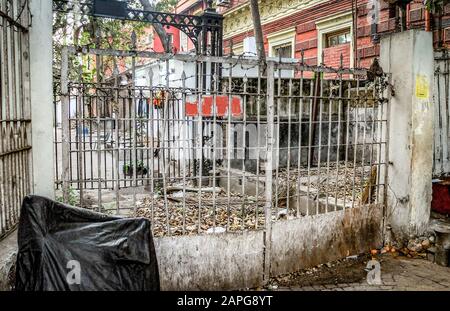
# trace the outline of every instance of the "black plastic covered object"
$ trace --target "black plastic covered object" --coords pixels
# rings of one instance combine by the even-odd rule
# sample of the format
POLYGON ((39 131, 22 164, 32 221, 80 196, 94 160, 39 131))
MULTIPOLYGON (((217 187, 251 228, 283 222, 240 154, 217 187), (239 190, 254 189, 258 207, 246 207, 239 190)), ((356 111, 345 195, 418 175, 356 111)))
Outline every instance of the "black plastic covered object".
POLYGON ((18 251, 16 273, 16 290, 36 291, 69 290, 75 291, 90 290, 135 290, 154 291, 160 289, 158 268, 149 219, 137 219, 109 216, 83 209, 72 207, 38 196, 28 196, 23 201, 18 231, 18 251))

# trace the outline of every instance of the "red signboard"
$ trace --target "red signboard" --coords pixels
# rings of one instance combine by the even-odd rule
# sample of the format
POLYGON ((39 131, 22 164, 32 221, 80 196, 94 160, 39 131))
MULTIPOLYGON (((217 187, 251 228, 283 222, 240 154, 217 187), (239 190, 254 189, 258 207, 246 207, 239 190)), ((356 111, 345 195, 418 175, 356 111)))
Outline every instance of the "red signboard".
MULTIPOLYGON (((213 116, 214 111, 213 106, 215 101, 215 107, 216 116, 220 117, 224 117, 228 116, 228 109, 230 105, 231 111, 231 115, 234 117, 238 117, 242 115, 242 102, 240 97, 234 96, 231 98, 231 102, 229 102, 229 97, 225 95, 219 95, 215 97, 211 96, 203 96, 201 108, 202 112, 202 116, 209 117, 213 116)), ((199 106, 197 101, 193 102, 186 102, 186 116, 199 116, 199 106)))

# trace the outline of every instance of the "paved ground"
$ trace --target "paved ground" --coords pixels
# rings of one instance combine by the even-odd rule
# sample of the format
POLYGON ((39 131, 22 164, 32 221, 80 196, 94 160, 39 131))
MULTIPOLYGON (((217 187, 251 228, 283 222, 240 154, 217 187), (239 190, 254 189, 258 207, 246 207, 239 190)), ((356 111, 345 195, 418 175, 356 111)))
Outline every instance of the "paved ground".
POLYGON ((11 276, 11 271, 15 263, 17 251, 17 231, 15 231, 7 237, 1 241, 0 246, 0 291, 10 290, 11 276))
MULTIPOLYGON (((355 275, 354 271, 350 273, 351 282, 341 282, 345 276, 339 276, 335 275, 335 280, 340 280, 334 283, 332 277, 328 277, 328 282, 318 277, 317 282, 311 281, 315 274, 320 274, 320 268, 309 274, 308 280, 309 285, 305 286, 304 277, 297 275, 293 280, 285 282, 287 277, 283 278, 285 284, 275 285, 276 290, 309 291, 390 291, 394 290, 399 291, 450 291, 450 268, 439 266, 429 261, 422 259, 414 259, 403 257, 399 257, 395 258, 389 255, 378 257, 381 265, 381 275, 382 285, 368 285, 364 268, 370 258, 362 261, 355 261, 352 267, 348 269, 349 271, 357 269, 361 270, 364 276, 355 282, 355 275)), ((338 263, 335 267, 329 267, 329 270, 340 271, 336 267, 342 264, 338 263)))

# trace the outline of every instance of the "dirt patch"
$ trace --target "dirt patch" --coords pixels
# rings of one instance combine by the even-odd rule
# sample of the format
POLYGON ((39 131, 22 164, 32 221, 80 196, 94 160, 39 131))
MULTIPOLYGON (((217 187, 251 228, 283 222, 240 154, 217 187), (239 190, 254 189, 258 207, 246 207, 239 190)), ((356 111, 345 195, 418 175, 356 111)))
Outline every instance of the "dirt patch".
POLYGON ((316 267, 307 269, 273 278, 272 278, 269 286, 290 287, 301 287, 317 285, 321 285, 345 283, 352 283, 359 282, 366 278, 367 272, 364 270, 368 261, 372 258, 368 254, 355 257, 351 257, 337 261, 325 264, 322 264, 316 267))
MULTIPOLYGON (((294 288, 323 285, 333 285, 347 283, 360 283, 365 280, 367 276, 366 265, 372 258, 370 254, 365 254, 355 257, 351 257, 333 262, 319 265, 319 266, 272 278, 269 283, 267 289, 274 289, 278 287, 285 288, 294 288)), ((400 256, 393 254, 377 255, 375 259, 380 262, 381 268, 383 274, 396 274, 408 268, 408 263, 414 264, 416 259, 400 256)))

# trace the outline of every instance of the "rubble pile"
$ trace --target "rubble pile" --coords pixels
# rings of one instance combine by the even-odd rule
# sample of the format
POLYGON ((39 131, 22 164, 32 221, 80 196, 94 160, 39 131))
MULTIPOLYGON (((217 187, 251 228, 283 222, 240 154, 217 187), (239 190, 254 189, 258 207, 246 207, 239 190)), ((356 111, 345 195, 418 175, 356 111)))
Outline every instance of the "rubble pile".
POLYGON ((298 194, 299 175, 301 187, 310 189, 310 196, 315 197, 314 192, 318 191, 319 197, 323 198, 328 197, 331 202, 335 198, 349 202, 353 201, 358 202, 361 200, 362 194, 370 177, 370 166, 361 167, 357 165, 355 170, 353 164, 341 162, 340 163, 332 162, 327 167, 326 163, 320 167, 311 167, 308 174, 308 169, 303 168, 299 170, 294 168, 289 170, 289 175, 287 169, 281 169, 278 174, 275 184, 275 188, 279 188, 278 193, 284 194, 288 192, 285 189, 289 188, 289 192, 292 196, 298 194))
POLYGON ((394 245, 387 245, 381 249, 380 254, 391 253, 394 257, 401 256, 405 256, 409 258, 421 258, 433 260, 434 255, 435 251, 435 238, 432 234, 430 236, 411 239, 406 243, 402 246, 394 245))
POLYGON ((225 191, 221 191, 214 194, 206 192, 185 192, 179 191, 167 195, 167 209, 165 206, 165 199, 163 195, 156 195, 152 198, 148 196, 138 203, 134 217, 144 217, 152 220, 153 228, 153 232, 155 236, 173 235, 193 235, 201 233, 221 233, 227 231, 241 231, 258 229, 263 227, 265 218, 264 213, 264 207, 265 203, 264 198, 257 199, 252 196, 244 196, 238 193, 232 193, 228 196, 225 191))

